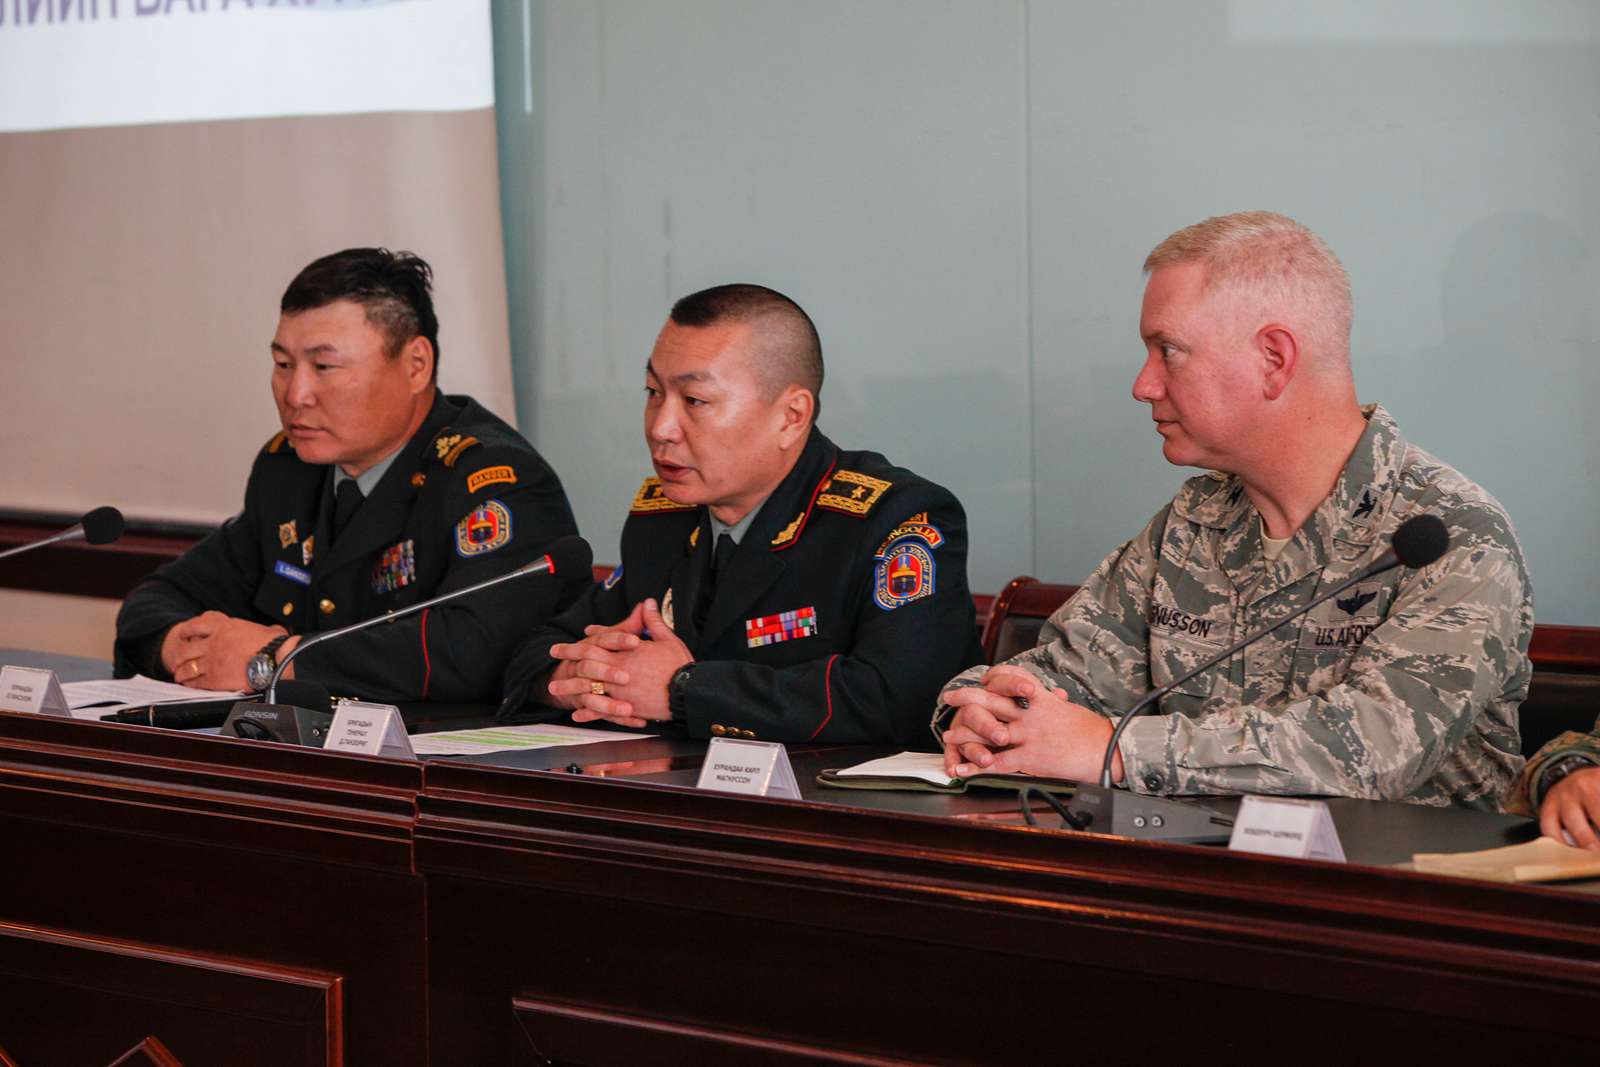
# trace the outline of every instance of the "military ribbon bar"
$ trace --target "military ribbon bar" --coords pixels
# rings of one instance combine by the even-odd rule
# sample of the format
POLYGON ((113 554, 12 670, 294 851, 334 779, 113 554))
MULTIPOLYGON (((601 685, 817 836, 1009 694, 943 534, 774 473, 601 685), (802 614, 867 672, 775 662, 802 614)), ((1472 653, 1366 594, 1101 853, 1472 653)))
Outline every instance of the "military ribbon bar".
POLYGON ((817 630, 816 608, 810 606, 769 616, 746 619, 747 646, 752 648, 815 635, 817 630))

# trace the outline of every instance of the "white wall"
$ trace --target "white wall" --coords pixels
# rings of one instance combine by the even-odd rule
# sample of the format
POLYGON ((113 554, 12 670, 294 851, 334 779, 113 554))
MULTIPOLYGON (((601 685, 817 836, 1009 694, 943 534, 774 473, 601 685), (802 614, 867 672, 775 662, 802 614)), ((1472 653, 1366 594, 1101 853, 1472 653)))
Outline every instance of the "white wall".
POLYGON ((751 279, 789 292, 819 321, 829 367, 822 427, 844 446, 874 448, 957 491, 972 517, 974 589, 992 591, 1017 572, 1075 581, 1162 504, 1185 473, 1164 465, 1145 410, 1127 394, 1143 352, 1135 335, 1143 255, 1171 230, 1211 214, 1256 207, 1285 211, 1323 233, 1351 269, 1356 296, 1355 363, 1362 397, 1388 405, 1410 437, 1480 481, 1509 507, 1531 558, 1541 622, 1600 624, 1600 567, 1585 535, 1600 517, 1600 437, 1587 416, 1600 376, 1588 347, 1600 325, 1600 20, 1572 4, 1465 0, 1412 6, 1188 0, 1132 4, 790 0, 532 0, 496 6, 497 79, 513 337, 523 426, 562 473, 598 558, 613 559, 626 504, 648 465, 639 427, 643 359, 672 299, 709 283, 751 279))

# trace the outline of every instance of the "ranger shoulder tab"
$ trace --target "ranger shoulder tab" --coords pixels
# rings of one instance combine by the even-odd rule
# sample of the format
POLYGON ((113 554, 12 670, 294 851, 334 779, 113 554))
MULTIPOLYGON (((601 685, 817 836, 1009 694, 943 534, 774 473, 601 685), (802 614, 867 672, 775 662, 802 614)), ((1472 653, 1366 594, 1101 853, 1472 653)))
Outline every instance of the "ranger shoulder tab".
POLYGON ((699 505, 681 504, 673 501, 665 495, 660 479, 656 477, 649 477, 644 480, 630 507, 630 514, 647 514, 665 512, 679 512, 696 510, 699 505))
POLYGON ((262 452, 269 454, 293 453, 294 447, 284 431, 279 431, 262 447, 262 452))
POLYGON ((452 468, 464 452, 482 443, 475 437, 454 433, 447 426, 437 434, 431 443, 432 456, 446 468, 452 468))
POLYGON ((850 470, 840 469, 835 471, 816 499, 816 506, 857 517, 866 517, 893 486, 892 482, 850 470))

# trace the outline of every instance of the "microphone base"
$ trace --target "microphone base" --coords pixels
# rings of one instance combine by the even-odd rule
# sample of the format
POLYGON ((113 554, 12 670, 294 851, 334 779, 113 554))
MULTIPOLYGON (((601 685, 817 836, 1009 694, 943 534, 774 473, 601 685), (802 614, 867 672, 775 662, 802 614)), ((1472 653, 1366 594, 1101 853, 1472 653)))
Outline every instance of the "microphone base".
POLYGON ((334 717, 330 714, 288 704, 274 704, 240 701, 234 705, 221 729, 222 735, 320 748, 324 746, 334 717))
POLYGON ((1200 844, 1226 842, 1230 839, 1234 820, 1205 806, 1138 794, 1088 783, 1080 783, 1066 808, 1076 817, 1085 822, 1084 831, 1141 839, 1200 844))

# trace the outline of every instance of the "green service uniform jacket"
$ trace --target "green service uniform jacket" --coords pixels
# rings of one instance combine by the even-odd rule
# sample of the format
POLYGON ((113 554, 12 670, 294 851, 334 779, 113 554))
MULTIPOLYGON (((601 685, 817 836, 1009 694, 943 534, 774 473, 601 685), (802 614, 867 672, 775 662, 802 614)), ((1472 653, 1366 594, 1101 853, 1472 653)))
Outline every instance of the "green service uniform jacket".
POLYGON ((545 677, 553 667, 550 645, 580 639, 587 624, 618 624, 642 599, 657 598, 664 615, 698 662, 684 693, 685 728, 692 737, 731 736, 772 741, 876 742, 927 747, 925 716, 942 680, 981 659, 966 572, 967 537, 964 512, 954 495, 871 452, 843 452, 814 428, 796 465, 763 505, 726 566, 698 627, 696 605, 709 575, 713 546, 707 508, 674 504, 650 478, 636 497, 622 533, 622 566, 524 643, 508 670, 502 721, 548 720, 570 714, 543 705, 545 677))
MULTIPOLYGON (((502 574, 543 555, 551 541, 577 531, 569 503, 556 474, 516 431, 468 397, 436 394, 429 415, 334 542, 330 537, 333 510, 332 467, 301 462, 282 433, 258 454, 247 485, 243 510, 177 560, 162 567, 131 592, 118 615, 115 673, 168 677, 159 659, 162 639, 172 625, 209 610, 306 635, 341 627, 502 574)), ((542 575, 525 577, 307 650, 293 659, 296 677, 323 684, 331 693, 384 701, 487 702, 497 700, 502 673, 517 643, 593 580, 590 573, 563 579, 542 575)))

